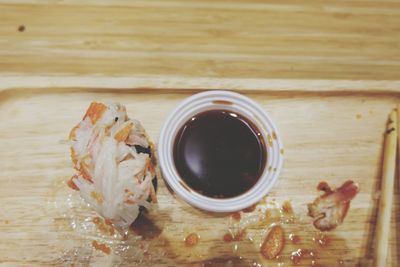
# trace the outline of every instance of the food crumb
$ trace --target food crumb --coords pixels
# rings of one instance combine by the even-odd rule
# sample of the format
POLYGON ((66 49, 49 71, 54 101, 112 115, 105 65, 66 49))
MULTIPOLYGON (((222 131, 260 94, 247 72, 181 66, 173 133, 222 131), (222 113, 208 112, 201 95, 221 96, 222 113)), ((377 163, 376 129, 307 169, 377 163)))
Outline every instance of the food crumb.
POLYGON ((356 118, 359 119, 361 119, 362 115, 360 114, 356 114, 356 118))
POLYGON ((285 215, 286 214, 292 215, 294 213, 293 210, 292 206, 290 201, 285 201, 282 205, 282 211, 285 215))
POLYGON ((19 25, 18 28, 19 33, 20 32, 24 32, 26 28, 25 27, 24 25, 19 25))
POLYGON ((323 266, 319 264, 314 260, 311 261, 311 266, 314 267, 321 267, 323 266))
POLYGON ((190 234, 186 237, 184 241, 186 246, 190 247, 196 245, 198 243, 199 239, 199 238, 198 234, 194 233, 192 233, 190 234))
POLYGON ((67 181, 67 185, 72 189, 78 191, 79 191, 79 189, 75 184, 73 181, 73 179, 76 177, 74 176, 72 177, 67 181))
POLYGON ((264 205, 267 204, 267 197, 263 197, 260 201, 259 203, 260 205, 264 205))
POLYGON ((100 232, 104 234, 108 234, 111 236, 113 236, 115 234, 115 230, 112 225, 110 221, 106 219, 103 223, 103 221, 100 217, 96 217, 92 220, 95 225, 96 225, 98 230, 100 230, 100 232))
POLYGON ((328 246, 330 242, 329 237, 328 237, 325 235, 320 235, 318 236, 313 238, 313 241, 316 242, 319 246, 324 247, 328 246))
POLYGON ((111 248, 107 246, 104 244, 99 243, 95 240, 92 241, 92 246, 97 250, 102 251, 104 253, 109 255, 111 252, 111 248))
POLYGON ((223 236, 223 240, 228 243, 233 241, 234 240, 232 235, 229 233, 227 233, 223 236))
POLYGON ((235 220, 240 221, 241 217, 241 216, 240 212, 236 212, 232 214, 232 218, 235 220))
POLYGON ((303 253, 301 249, 298 249, 298 250, 291 253, 291 257, 290 258, 292 262, 292 263, 296 265, 300 263, 301 259, 302 259, 303 253))
POLYGON ((243 212, 248 213, 253 212, 256 208, 256 204, 254 204, 250 206, 244 209, 243 208, 243 212))
POLYGON ((227 233, 223 236, 223 240, 228 243, 230 242, 237 241, 242 241, 246 233, 245 229, 241 229, 236 235, 230 234, 232 233, 227 233))
POLYGON ((291 235, 290 233, 289 238, 293 244, 299 244, 300 242, 300 237, 296 235, 292 234, 291 235))
POLYGON ((321 181, 317 186, 317 190, 319 191, 323 191, 327 193, 330 192, 332 192, 332 190, 327 182, 323 181, 321 181))
POLYGON ((240 230, 234 237, 235 242, 236 241, 240 241, 243 240, 243 239, 246 234, 246 233, 245 229, 240 230))
POLYGON ((9 224, 11 222, 9 220, 5 220, 4 222, 5 224, 9 224))

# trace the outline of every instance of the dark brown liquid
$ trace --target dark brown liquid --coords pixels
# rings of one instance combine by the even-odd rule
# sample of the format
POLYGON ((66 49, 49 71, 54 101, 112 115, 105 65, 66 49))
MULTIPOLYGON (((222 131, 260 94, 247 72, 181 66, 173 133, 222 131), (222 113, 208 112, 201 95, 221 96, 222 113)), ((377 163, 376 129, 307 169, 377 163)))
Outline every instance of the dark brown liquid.
POLYGON ((228 198, 237 196, 249 190, 259 179, 264 169, 266 160, 266 152, 264 140, 260 132, 254 125, 241 115, 230 111, 222 110, 212 110, 197 114, 187 121, 179 131, 176 137, 174 145, 174 160, 176 168, 180 176, 190 188, 206 196, 217 198, 228 198))

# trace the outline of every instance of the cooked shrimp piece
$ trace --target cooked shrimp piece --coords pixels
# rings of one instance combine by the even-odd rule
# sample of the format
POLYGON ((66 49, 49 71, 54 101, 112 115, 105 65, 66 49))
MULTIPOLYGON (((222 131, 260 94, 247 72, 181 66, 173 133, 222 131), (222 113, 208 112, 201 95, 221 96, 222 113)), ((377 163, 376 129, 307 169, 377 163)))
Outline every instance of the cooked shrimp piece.
POLYGON ((348 211, 350 205, 350 201, 356 196, 359 191, 359 186, 350 180, 347 180, 343 185, 333 191, 326 182, 322 182, 318 185, 317 189, 326 193, 315 199, 313 203, 308 204, 308 215, 314 219, 314 226, 318 229, 322 231, 329 231, 334 229, 342 223, 348 211))

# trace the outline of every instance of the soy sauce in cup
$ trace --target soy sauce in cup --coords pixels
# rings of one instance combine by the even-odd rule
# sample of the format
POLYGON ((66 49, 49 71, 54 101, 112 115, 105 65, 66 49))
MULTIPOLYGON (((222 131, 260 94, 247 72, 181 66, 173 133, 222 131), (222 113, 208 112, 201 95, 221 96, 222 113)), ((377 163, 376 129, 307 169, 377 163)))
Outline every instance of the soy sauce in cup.
POLYGON ((248 97, 237 93, 220 90, 212 90, 195 94, 183 100, 171 113, 167 118, 161 130, 157 148, 158 160, 162 176, 170 192, 194 207, 211 212, 231 212, 241 210, 258 202, 271 190, 277 181, 283 165, 283 146, 279 132, 273 121, 264 108, 248 97))
POLYGON ((202 195, 213 198, 230 198, 238 196, 246 192, 255 185, 263 173, 267 155, 265 143, 264 139, 261 133, 253 123, 239 113, 227 110, 219 109, 206 111, 193 115, 190 119, 185 122, 176 135, 173 147, 173 156, 176 169, 179 175, 189 187, 202 195))

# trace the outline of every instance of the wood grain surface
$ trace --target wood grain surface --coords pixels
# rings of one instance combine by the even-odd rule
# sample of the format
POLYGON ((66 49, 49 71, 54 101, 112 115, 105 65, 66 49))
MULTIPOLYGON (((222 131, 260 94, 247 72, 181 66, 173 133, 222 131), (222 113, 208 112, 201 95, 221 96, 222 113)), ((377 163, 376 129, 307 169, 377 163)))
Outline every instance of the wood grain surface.
POLYGON ((286 0, 277 2, 260 0, 244 1, 237 0, 229 1, 140 1, 72 0, 68 1, 46 0, 0 0, 0 73, 20 73, 32 75, 126 75, 149 75, 199 77, 293 79, 398 80, 400 69, 400 2, 391 0, 375 1, 354 0, 350 1, 307 1, 286 0))
MULTIPOLYGON (((400 102, 400 0, 371 1, 357 0, 312 1, 210 0, 203 1, 43 0, 0 0, 0 181, 0 266, 208 266, 246 266, 290 264, 290 254, 300 248, 314 250, 318 256, 317 263, 329 266, 368 266, 371 262, 379 191, 383 134, 387 116, 393 107, 400 102), (286 239, 291 232, 300 236, 301 243, 296 246, 287 241, 281 261, 268 261, 259 256, 258 247, 270 225, 262 224, 249 227, 243 241, 230 243, 222 241, 223 235, 236 226, 230 214, 218 215, 201 212, 176 199, 160 180, 159 207, 148 215, 147 227, 139 235, 132 233, 127 240, 105 235, 97 230, 91 220, 97 215, 79 199, 79 195, 66 188, 65 181, 73 172, 66 141, 68 132, 81 118, 90 101, 110 99, 127 105, 129 115, 142 121, 154 142, 168 113, 184 98, 196 92, 209 89, 232 89, 252 97, 269 112, 279 127, 285 146, 284 170, 278 184, 266 199, 271 211, 290 198, 295 211, 295 220, 284 224, 286 239), (318 246, 319 234, 308 217, 306 205, 318 195, 314 187, 323 179, 337 187, 347 179, 354 179, 362 190, 354 200, 344 224, 326 237, 332 242, 325 246, 318 246), (192 248, 185 248, 183 240, 191 231, 200 234, 200 243, 192 248), (111 256, 97 251, 90 245, 93 240, 110 245, 113 250, 111 256)), ((400 242, 400 208, 399 181, 397 177, 387 266, 397 266, 400 261, 398 249, 400 242)), ((310 266, 312 260, 306 257, 299 266, 310 266)))
MULTIPOLYGON (((249 228, 243 241, 236 243, 224 243, 223 237, 231 228, 234 222, 229 214, 219 215, 201 212, 176 199, 165 187, 164 182, 160 179, 159 206, 149 217, 142 240, 132 232, 128 240, 106 236, 97 231, 92 222, 95 213, 81 202, 79 195, 68 188, 65 183, 73 172, 66 141, 69 129, 79 121, 90 101, 111 99, 126 104, 129 115, 142 121, 152 139, 157 140, 159 131, 168 113, 184 98, 191 95, 194 91, 181 90, 177 93, 161 90, 129 92, 81 89, 77 90, 54 90, 50 88, 33 90, 25 89, 4 91, 0 95, 2 100, 0 104, 0 139, 2 144, 0 152, 0 239, 0 263, 31 266, 36 265, 83 265, 190 266, 194 263, 200 266, 211 259, 215 266, 222 266, 229 258, 237 266, 252 266, 253 260, 266 266, 276 266, 278 262, 264 260, 259 254, 258 246, 269 225, 262 224, 249 228), (95 250, 90 246, 93 239, 108 244, 113 248, 113 253, 109 256, 95 250), (191 231, 201 236, 199 244, 193 248, 186 248, 183 241, 191 231)), ((278 183, 267 197, 267 202, 279 206, 286 200, 291 200, 295 213, 295 222, 284 225, 287 243, 283 252, 287 264, 290 254, 298 248, 318 250, 318 263, 336 267, 342 260, 346 266, 366 266, 371 260, 379 192, 379 185, 383 135, 388 114, 398 101, 398 94, 345 94, 264 92, 247 94, 263 106, 277 123, 283 138, 285 149, 284 170, 278 183), (306 205, 318 195, 315 188, 319 181, 325 180, 337 187, 347 179, 353 179, 360 184, 361 191, 353 201, 348 215, 344 223, 331 233, 325 234, 331 241, 326 247, 318 247, 312 239, 319 235, 307 214, 306 205), (291 232, 301 237, 301 244, 291 245, 288 237, 291 232)), ((399 188, 397 179, 394 208, 392 218, 388 266, 396 266, 399 256, 396 247, 399 242, 399 188)), ((310 266, 310 258, 300 262, 300 266, 310 266)))

